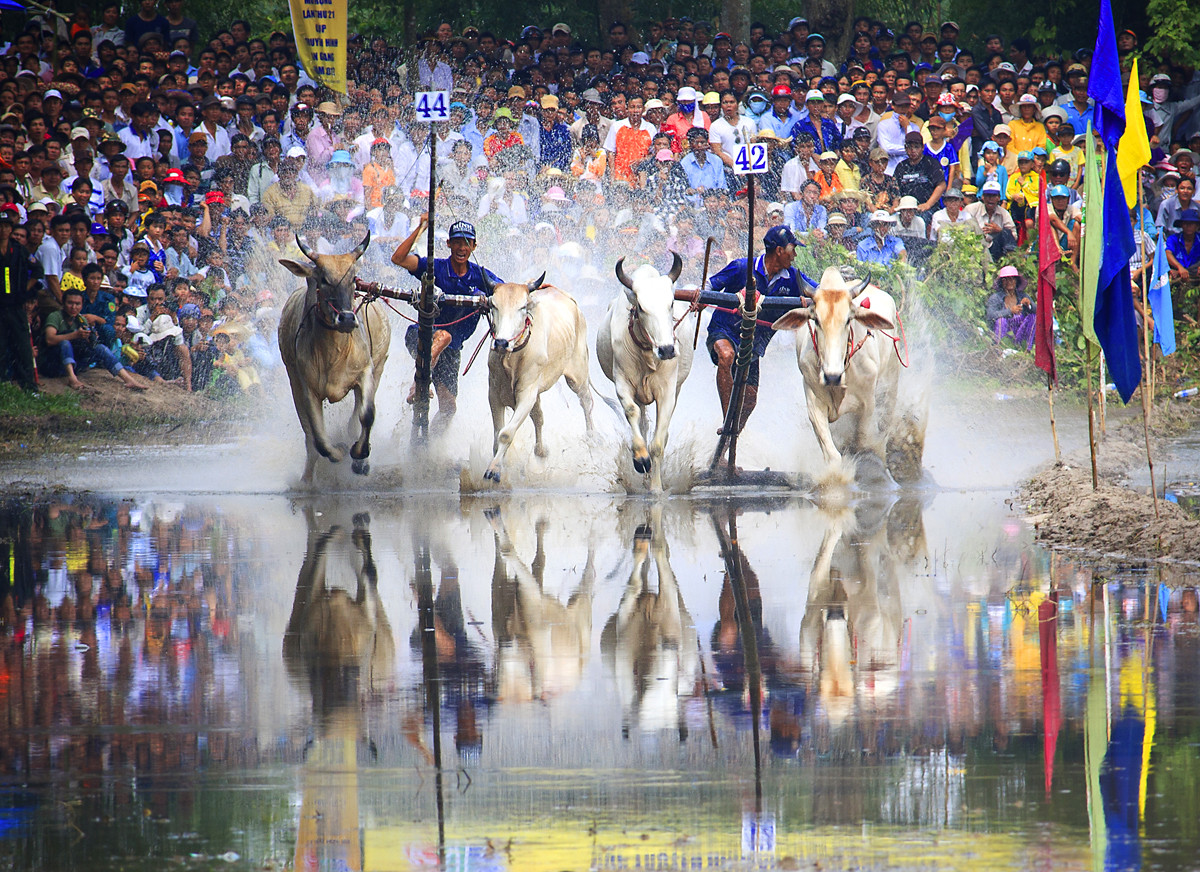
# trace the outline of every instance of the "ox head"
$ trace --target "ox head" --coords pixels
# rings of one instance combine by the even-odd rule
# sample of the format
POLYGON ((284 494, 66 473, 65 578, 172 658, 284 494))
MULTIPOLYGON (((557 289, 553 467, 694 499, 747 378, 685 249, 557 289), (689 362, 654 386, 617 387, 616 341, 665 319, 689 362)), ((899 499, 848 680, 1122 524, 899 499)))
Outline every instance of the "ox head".
POLYGON ((280 260, 281 265, 295 275, 307 279, 308 299, 307 308, 315 308, 318 320, 324 327, 346 333, 354 332, 358 325, 353 303, 354 282, 357 261, 370 245, 370 230, 364 239, 351 253, 339 255, 321 255, 308 246, 298 234, 295 239, 301 251, 312 263, 301 263, 290 260, 280 260))
POLYGON ((838 268, 830 267, 825 270, 819 285, 813 293, 812 306, 791 310, 774 322, 772 328, 776 330, 797 330, 805 326, 811 328, 821 376, 825 385, 831 387, 842 387, 846 368, 851 354, 851 328, 855 321, 869 329, 895 329, 890 312, 872 310, 869 299, 858 296, 868 287, 869 278, 853 286, 848 285, 838 268))
POLYGON ((530 295, 544 284, 545 276, 544 272, 539 278, 527 283, 506 283, 489 286, 491 304, 487 311, 493 338, 493 350, 501 352, 519 351, 528 341, 535 301, 530 295))
POLYGON ((630 330, 640 329, 645 335, 644 347, 652 348, 660 360, 671 360, 676 354, 673 311, 674 295, 673 285, 682 271, 682 261, 678 253, 673 253, 673 266, 666 276, 661 275, 654 267, 648 264, 638 267, 631 276, 627 276, 623 268, 623 257, 616 262, 615 274, 623 286, 631 308, 630 330))

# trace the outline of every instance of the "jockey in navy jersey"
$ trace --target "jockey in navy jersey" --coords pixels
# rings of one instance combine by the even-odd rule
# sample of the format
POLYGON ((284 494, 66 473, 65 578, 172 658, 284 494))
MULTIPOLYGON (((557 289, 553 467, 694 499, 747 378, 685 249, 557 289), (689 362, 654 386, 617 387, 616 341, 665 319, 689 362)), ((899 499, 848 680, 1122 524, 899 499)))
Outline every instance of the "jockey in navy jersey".
MULTIPOLYGON (((817 284, 791 265, 798 245, 802 245, 787 226, 779 225, 768 230, 764 236, 765 253, 756 258, 754 264, 756 291, 766 296, 811 297, 810 288, 817 284)), ((734 381, 733 366, 740 337, 741 315, 736 313, 714 311, 710 320, 706 342, 712 361, 717 367, 716 383, 724 417, 727 413, 734 381)), ((756 328, 753 343, 753 359, 748 372, 740 422, 738 428, 739 433, 756 405, 759 380, 759 360, 776 332, 760 323, 756 328)), ((733 259, 709 280, 710 290, 737 294, 745 289, 747 258, 733 259)))
MULTIPOLYGON (((432 432, 443 432, 456 412, 457 386, 462 344, 475 332, 483 310, 473 307, 442 306, 434 323, 431 356, 431 374, 438 401, 438 412, 431 426, 432 432)), ((469 260, 477 246, 474 226, 465 221, 456 221, 449 229, 448 245, 451 256, 434 260, 434 283, 439 290, 450 295, 490 296, 490 286, 502 283, 502 279, 469 260)), ((428 229, 428 214, 424 213, 412 233, 396 248, 391 261, 420 279, 424 274, 428 263, 427 258, 410 253, 414 243, 428 229)), ((418 326, 414 324, 406 330, 405 342, 408 352, 416 359, 418 326)), ((407 397, 410 404, 415 401, 416 386, 415 381, 407 397)))

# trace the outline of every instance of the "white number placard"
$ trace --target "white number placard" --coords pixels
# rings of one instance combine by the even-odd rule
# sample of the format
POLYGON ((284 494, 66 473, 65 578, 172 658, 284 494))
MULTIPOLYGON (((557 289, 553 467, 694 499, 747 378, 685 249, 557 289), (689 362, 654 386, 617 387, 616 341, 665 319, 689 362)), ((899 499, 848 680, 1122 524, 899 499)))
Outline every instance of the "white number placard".
POLYGON ((414 109, 417 119, 422 122, 448 121, 450 116, 449 108, 450 102, 449 93, 445 91, 429 91, 415 93, 414 109))
POLYGON ((759 174, 767 172, 768 168, 768 152, 766 143, 742 144, 735 153, 733 170, 736 175, 759 174))

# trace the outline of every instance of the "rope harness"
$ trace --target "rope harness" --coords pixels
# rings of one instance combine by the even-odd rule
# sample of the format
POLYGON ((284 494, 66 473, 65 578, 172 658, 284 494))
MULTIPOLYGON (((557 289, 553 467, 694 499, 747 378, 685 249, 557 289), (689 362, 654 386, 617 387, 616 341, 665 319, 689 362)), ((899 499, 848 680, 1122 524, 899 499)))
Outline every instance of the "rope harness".
MULTIPOLYGON (((881 329, 876 328, 879 334, 890 340, 893 344, 893 350, 901 367, 908 368, 910 364, 910 355, 902 320, 897 313, 895 320, 899 328, 899 336, 894 336, 881 329), (904 353, 901 357, 900 347, 902 343, 904 347, 904 353)), ((862 340, 855 345, 854 340, 854 332, 852 327, 847 340, 847 350, 843 365, 847 366, 854 355, 859 352, 876 330, 868 329, 862 340)), ((809 327, 810 336, 814 352, 819 353, 817 343, 815 327, 810 320, 809 327)))

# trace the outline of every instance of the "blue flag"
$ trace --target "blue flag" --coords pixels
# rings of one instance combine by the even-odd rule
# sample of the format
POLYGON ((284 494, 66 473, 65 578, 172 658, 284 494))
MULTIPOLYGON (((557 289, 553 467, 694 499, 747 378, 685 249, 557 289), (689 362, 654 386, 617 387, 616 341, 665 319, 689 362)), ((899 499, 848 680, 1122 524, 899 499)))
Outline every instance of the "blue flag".
POLYGON ((1115 158, 1111 153, 1106 158, 1106 176, 1103 194, 1103 211, 1104 233, 1093 324, 1113 380, 1123 401, 1127 403, 1140 382, 1142 373, 1139 350, 1139 337, 1133 305, 1130 263, 1136 252, 1131 223, 1115 158))
POLYGON ((1148 298, 1154 322, 1154 341, 1159 344, 1164 356, 1172 354, 1176 349, 1171 292, 1169 277, 1170 269, 1166 256, 1165 232, 1160 232, 1154 257, 1152 279, 1148 293, 1148 298))
POLYGON ((1094 124, 1096 131, 1108 151, 1115 150, 1126 126, 1125 100, 1117 51, 1114 24, 1109 0, 1101 0, 1097 39, 1087 84, 1087 94, 1095 101, 1094 124))

